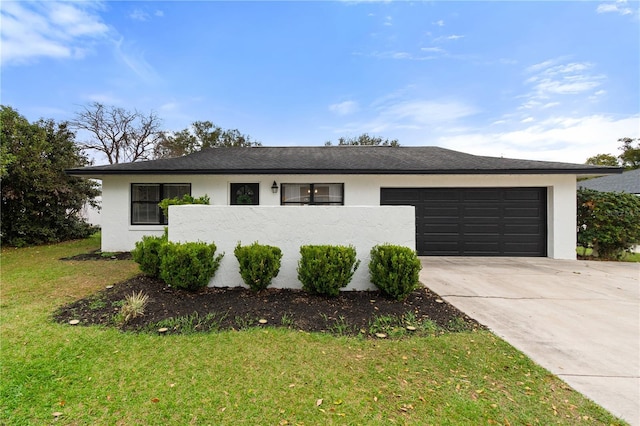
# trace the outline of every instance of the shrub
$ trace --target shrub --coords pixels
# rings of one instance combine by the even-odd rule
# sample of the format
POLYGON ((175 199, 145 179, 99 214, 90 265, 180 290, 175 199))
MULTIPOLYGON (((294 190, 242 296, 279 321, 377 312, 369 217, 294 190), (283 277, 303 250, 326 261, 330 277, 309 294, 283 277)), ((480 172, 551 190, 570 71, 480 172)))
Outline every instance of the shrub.
POLYGON ((141 270, 146 275, 154 277, 159 277, 161 260, 160 257, 160 252, 163 245, 167 243, 168 238, 166 229, 164 235, 160 237, 156 236, 144 236, 141 241, 136 242, 135 249, 131 252, 133 260, 138 263, 141 270))
POLYGON ((161 246, 160 256, 161 260, 160 269, 160 278, 167 284, 177 288, 182 288, 193 291, 206 286, 217 270, 224 253, 214 257, 216 249, 215 244, 208 244, 201 242, 175 243, 171 242, 167 242, 161 246))
POLYGON ((119 313, 117 316, 117 322, 122 325, 123 325, 136 318, 143 315, 149 299, 148 296, 141 291, 137 293, 133 292, 130 296, 126 296, 119 313))
POLYGON ((170 205, 184 205, 193 204, 210 205, 210 199, 208 195, 205 195, 199 198, 195 198, 188 194, 186 194, 181 198, 177 197, 173 198, 167 198, 162 200, 158 205, 163 211, 164 217, 168 219, 168 209, 170 205))
POLYGON ((419 281, 419 273, 421 269, 421 263, 417 256, 415 251, 409 248, 395 245, 385 244, 373 246, 370 253, 371 259, 369 266, 370 279, 372 283, 388 296, 397 300, 403 300, 412 292, 420 286, 419 281))
POLYGON ((304 290, 317 294, 321 294, 331 296, 337 296, 341 288, 346 287, 352 278, 360 263, 356 258, 356 251, 354 247, 350 246, 312 245, 307 245, 300 248, 301 258, 299 261, 297 270, 298 274, 298 278, 302 284, 304 290))
POLYGON ((593 254, 605 259, 616 259, 621 257, 623 253, 636 243, 640 242, 640 197, 626 193, 602 192, 586 189, 580 189, 577 193, 577 208, 578 242, 581 246, 593 248, 593 254))
POLYGON ((280 267, 282 255, 280 248, 267 245, 261 245, 256 242, 248 246, 241 246, 239 242, 234 250, 234 254, 238 261, 240 266, 239 270, 243 280, 252 290, 257 291, 267 288, 271 283, 272 279, 278 275, 280 267))

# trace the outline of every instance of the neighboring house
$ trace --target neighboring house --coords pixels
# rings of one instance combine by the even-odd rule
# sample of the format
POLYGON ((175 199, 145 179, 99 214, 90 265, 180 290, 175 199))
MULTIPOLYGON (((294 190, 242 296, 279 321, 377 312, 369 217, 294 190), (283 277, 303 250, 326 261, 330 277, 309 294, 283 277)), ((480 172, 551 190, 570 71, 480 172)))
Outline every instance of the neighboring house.
POLYGON ((640 195, 640 169, 634 169, 618 175, 606 176, 594 178, 578 182, 578 187, 595 190, 603 192, 623 192, 640 195))
MULTIPOLYGON (((477 156, 437 147, 383 147, 340 146, 336 147, 282 147, 214 148, 178 158, 90 167, 68 170, 69 174, 102 180, 102 251, 130 251, 143 235, 161 235, 167 222, 156 204, 164 198, 190 194, 195 197, 209 194, 212 206, 232 206, 215 212, 231 211, 235 220, 242 220, 243 212, 252 212, 251 220, 257 220, 263 206, 285 206, 269 210, 270 221, 293 206, 415 206, 415 220, 408 225, 419 255, 488 256, 537 256, 575 260, 576 234, 576 176, 619 173, 621 169, 586 165, 477 156), (244 209, 236 205, 262 206, 259 209, 244 209)), ((276 232, 286 239, 287 229, 318 237, 310 214, 308 223, 291 223, 276 232)), ((365 213, 351 228, 384 228, 386 224, 370 224, 365 213)), ((211 210, 209 228, 226 226, 211 210)), ((350 244, 350 235, 343 230, 331 239, 350 244)), ((388 209, 388 225, 394 224, 394 209, 388 209)), ((201 215, 208 210, 191 209, 201 215)))
POLYGON ((97 207, 91 206, 89 202, 86 202, 80 212, 80 216, 88 223, 99 228, 101 223, 100 218, 100 207, 102 202, 101 197, 102 196, 98 196, 93 200, 97 203, 97 207))

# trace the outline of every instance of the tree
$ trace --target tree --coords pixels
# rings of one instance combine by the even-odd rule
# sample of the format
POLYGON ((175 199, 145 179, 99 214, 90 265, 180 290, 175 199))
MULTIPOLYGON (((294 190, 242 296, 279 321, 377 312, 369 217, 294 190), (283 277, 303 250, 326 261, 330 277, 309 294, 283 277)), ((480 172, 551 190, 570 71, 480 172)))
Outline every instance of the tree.
MULTIPOLYGON (((349 138, 340 137, 338 141, 338 146, 386 146, 399 147, 400 145, 397 139, 390 140, 386 139, 376 136, 371 136, 365 133, 357 137, 353 137, 349 138)), ((327 141, 324 146, 332 146, 332 141, 327 141)))
POLYGON ((592 247, 594 254, 604 259, 615 259, 620 257, 623 252, 640 241, 640 197, 633 194, 612 192, 601 192, 584 188, 577 191, 577 207, 578 243, 584 247, 592 247))
POLYGON ((586 160, 585 164, 600 166, 606 166, 619 167, 620 165, 617 158, 611 154, 597 154, 597 155, 590 157, 586 160))
POLYGON ((190 127, 174 133, 165 132, 153 155, 157 158, 166 158, 182 156, 208 148, 231 147, 243 147, 262 146, 260 142, 251 140, 250 136, 242 134, 239 130, 235 129, 231 130, 225 130, 209 121, 195 121, 190 127))
POLYGON ((585 164, 589 164, 603 166, 623 167, 628 170, 640 168, 640 138, 632 139, 634 138, 625 137, 617 140, 622 144, 619 148, 622 152, 617 158, 611 154, 598 154, 587 159, 585 164), (634 142, 636 143, 634 147, 634 142))
POLYGON ((619 148, 622 152, 618 157, 621 161, 623 167, 624 167, 628 170, 640 168, 640 138, 633 139, 626 137, 617 140, 622 144, 619 148), (635 147, 633 144, 634 140, 636 142, 635 147))
POLYGON ((110 164, 125 162, 130 162, 149 159, 153 154, 155 146, 161 139, 161 119, 152 112, 146 115, 136 110, 130 111, 117 107, 103 105, 97 101, 86 106, 80 111, 76 113, 70 124, 74 129, 86 131, 90 134, 90 139, 79 142, 83 150, 92 150, 104 154, 110 164))
POLYGON ((66 123, 57 124, 52 120, 40 120, 32 124, 11 107, 0 106, 0 145, 2 154, 11 156, 11 161, 3 163, 5 170, 2 177, 0 223, 2 244, 17 246, 56 242, 70 239, 83 238, 93 232, 93 228, 80 218, 79 212, 87 202, 95 206, 94 196, 100 195, 95 182, 66 175, 64 169, 82 167, 91 164, 75 143, 75 136, 66 123))

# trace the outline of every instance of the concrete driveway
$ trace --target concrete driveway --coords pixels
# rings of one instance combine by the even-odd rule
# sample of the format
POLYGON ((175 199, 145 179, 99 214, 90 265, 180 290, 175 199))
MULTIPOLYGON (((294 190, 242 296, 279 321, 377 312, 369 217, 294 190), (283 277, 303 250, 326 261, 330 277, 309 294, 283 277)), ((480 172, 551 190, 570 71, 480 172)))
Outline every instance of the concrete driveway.
POLYGON ((421 281, 448 302, 486 326, 539 364, 559 377, 572 387, 616 415, 636 426, 640 425, 640 264, 613 262, 593 262, 550 259, 546 258, 422 257, 421 281))

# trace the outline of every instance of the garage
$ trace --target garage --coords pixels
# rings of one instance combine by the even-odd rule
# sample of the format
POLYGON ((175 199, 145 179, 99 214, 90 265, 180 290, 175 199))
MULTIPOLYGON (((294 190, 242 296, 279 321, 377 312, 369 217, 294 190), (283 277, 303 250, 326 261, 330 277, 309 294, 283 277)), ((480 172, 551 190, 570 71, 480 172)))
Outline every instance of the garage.
POLYGON ((381 188, 380 199, 382 205, 413 205, 416 210, 416 248, 419 255, 446 256, 488 256, 543 257, 547 255, 547 189, 527 187, 494 187, 490 188, 381 188))

